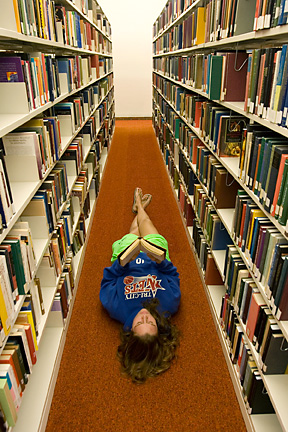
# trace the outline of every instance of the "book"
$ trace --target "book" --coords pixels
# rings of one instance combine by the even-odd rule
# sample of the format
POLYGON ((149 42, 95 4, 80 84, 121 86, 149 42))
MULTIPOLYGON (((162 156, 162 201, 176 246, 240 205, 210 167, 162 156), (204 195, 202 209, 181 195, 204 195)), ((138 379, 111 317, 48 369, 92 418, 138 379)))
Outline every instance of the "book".
POLYGON ((32 331, 31 326, 29 323, 23 323, 21 319, 17 317, 16 323, 14 325, 13 330, 19 331, 23 333, 23 329, 25 332, 25 337, 26 337, 32 364, 33 365, 35 364, 37 360, 35 344, 34 343, 32 331))
MULTIPOLYGON (((25 163, 30 165, 30 170, 36 173, 38 170, 38 179, 42 179, 45 171, 43 166, 42 161, 39 145, 39 143, 36 132, 12 132, 3 137, 3 142, 5 150, 7 166, 9 171, 13 168, 13 164, 15 164, 20 159, 25 160, 25 163)), ((13 181, 21 181, 17 174, 14 168, 13 175, 13 181)))
POLYGON ((243 129, 245 126, 245 119, 241 116, 227 115, 223 115, 220 119, 218 140, 217 151, 217 155, 221 157, 239 157, 241 153, 241 146, 243 138, 243 129))
POLYGON ((230 173, 223 168, 216 169, 215 185, 214 200, 215 207, 219 209, 224 208, 234 208, 235 206, 236 197, 239 186, 238 182, 232 177, 230 173))
POLYGON ((10 245, 0 245, 0 255, 1 255, 5 256, 6 262, 6 266, 11 285, 11 287, 13 295, 13 299, 17 301, 18 299, 19 301, 19 294, 16 277, 15 268, 15 267, 12 254, 11 247, 10 245))
POLYGON ((223 56, 213 55, 212 55, 211 56, 211 65, 209 79, 209 86, 208 95, 210 99, 215 100, 219 100, 221 95, 222 72, 223 56))
POLYGON ((261 293, 259 292, 253 292, 251 298, 250 306, 246 325, 246 333, 251 342, 252 341, 253 341, 254 334, 257 321, 258 315, 260 311, 260 307, 265 304, 261 293))
POLYGON ((21 61, 21 57, 19 56, 9 56, 5 57, 0 57, 0 82, 10 83, 17 82, 24 82, 24 78, 21 61))
POLYGON ((11 393, 10 393, 8 384, 7 379, 0 379, 0 402, 6 419, 9 426, 11 427, 15 426, 17 419, 17 414, 15 406, 12 397, 11 393))
POLYGON ((22 391, 23 392, 28 381, 28 378, 25 372, 22 354, 21 353, 20 347, 18 344, 12 345, 14 344, 9 344, 4 347, 3 352, 3 356, 8 356, 7 358, 3 357, 3 363, 7 363, 8 360, 10 364, 11 364, 13 368, 16 375, 16 380, 18 384, 19 387, 22 391))
POLYGON ((9 388, 12 396, 12 398, 17 412, 19 410, 21 403, 22 392, 20 392, 18 387, 17 384, 16 379, 13 368, 10 364, 0 364, 0 379, 7 379, 9 388))
POLYGON ((23 382, 19 364, 18 355, 16 351, 14 350, 9 350, 9 347, 5 347, 3 351, 0 356, 0 365, 5 364, 3 365, 8 365, 12 367, 15 378, 15 383, 17 387, 17 392, 22 396, 22 392, 25 387, 24 380, 23 382))
POLYGON ((278 220, 280 224, 285 226, 287 222, 288 212, 288 176, 286 176, 286 180, 284 190, 283 188, 283 193, 280 205, 279 206, 279 213, 278 220))
POLYGON ((164 260, 166 256, 166 249, 154 244, 151 242, 139 236, 134 242, 121 252, 118 256, 118 260, 121 266, 125 266, 132 258, 139 254, 140 250, 151 256, 156 260, 160 262, 164 260))
POLYGON ((274 194, 273 202, 271 205, 271 210, 270 208, 271 215, 276 217, 276 214, 278 214, 278 200, 281 201, 281 196, 283 189, 282 184, 282 182, 284 186, 288 170, 288 155, 282 154, 279 168, 277 177, 276 186, 274 194))
POLYGON ((223 280, 217 267, 215 263, 215 261, 211 253, 208 253, 205 271, 205 281, 206 285, 223 285, 223 280))
MULTIPOLYGON (((246 52, 236 51, 237 52, 225 53, 225 58, 224 79, 221 100, 226 101, 244 101, 245 97, 246 79, 248 63, 248 55, 246 52), (237 86, 234 85, 235 82, 237 82, 237 86)), ((237 4, 238 3, 242 0, 238 0, 237 4)))
POLYGON ((265 388, 263 381, 260 374, 256 370, 253 374, 252 379, 250 390, 247 400, 249 406, 248 410, 249 414, 267 414, 275 412, 267 391, 265 388))
POLYGON ((24 295, 25 293, 25 286, 26 282, 23 263, 21 252, 20 238, 16 238, 8 235, 3 241, 2 244, 11 246, 11 248, 14 264, 15 270, 18 289, 18 291, 20 295, 24 295))
POLYGON ((286 340, 282 333, 277 332, 273 332, 269 341, 265 355, 262 356, 263 365, 262 368, 264 374, 283 374, 287 373, 288 361, 288 345, 286 340))
POLYGON ((288 320, 288 278, 286 274, 286 279, 282 292, 280 297, 279 295, 279 304, 278 309, 276 315, 277 319, 280 321, 284 320, 288 320))
POLYGON ((274 194, 276 186, 278 171, 279 171, 280 163, 282 155, 288 154, 288 145, 283 142, 283 145, 277 145, 273 147, 271 154, 271 159, 268 172, 265 189, 265 193, 263 201, 265 210, 270 212, 271 203, 273 202, 274 194))

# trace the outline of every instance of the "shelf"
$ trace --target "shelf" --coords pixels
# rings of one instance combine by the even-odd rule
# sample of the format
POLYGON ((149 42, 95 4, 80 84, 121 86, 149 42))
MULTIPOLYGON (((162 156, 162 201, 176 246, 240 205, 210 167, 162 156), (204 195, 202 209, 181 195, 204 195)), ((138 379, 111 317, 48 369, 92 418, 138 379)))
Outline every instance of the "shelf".
POLYGON ((287 406, 288 384, 288 375, 266 375, 265 380, 267 384, 267 389, 269 393, 271 398, 274 402, 275 409, 278 415, 278 417, 284 431, 288 431, 288 413, 287 406))
POLYGON ((37 115, 42 113, 53 106, 67 98, 69 96, 71 96, 105 78, 109 76, 113 72, 111 71, 106 74, 98 78, 92 80, 88 83, 68 93, 61 95, 52 102, 48 102, 44 105, 33 110, 26 114, 0 114, 0 137, 2 137, 13 130, 27 122, 33 118, 37 115))
MULTIPOLYGON (((52 169, 53 169, 57 162, 48 169, 43 178, 43 179, 36 182, 12 182, 10 183, 12 191, 13 200, 14 200, 15 213, 8 223, 8 227, 0 234, 0 242, 7 236, 9 231, 13 226, 16 222, 28 203, 34 195, 39 188, 42 182, 50 173, 52 169)), ((111 90, 111 88, 107 94, 99 103, 94 109, 86 118, 82 124, 76 131, 73 135, 69 137, 65 136, 61 137, 62 150, 60 156, 61 157, 69 145, 78 134, 89 119, 109 94, 111 90)), ((75 179, 69 178, 69 191, 71 190, 70 186, 74 183, 75 179)), ((103 121, 96 133, 96 138, 103 125, 103 121)), ((107 111, 109 113, 111 107, 109 107, 107 111)))
MULTIPOLYGON (((53 51, 58 53, 65 51, 67 54, 71 52, 71 53, 91 55, 97 54, 103 57, 111 57, 113 56, 109 53, 98 52, 87 49, 75 47, 67 44, 63 44, 52 40, 41 38, 34 36, 30 36, 20 33, 16 31, 0 28, 0 45, 3 50, 8 43, 10 49, 18 50, 26 46, 27 50, 32 44, 34 48, 38 47, 42 49, 46 52, 51 52, 52 47, 53 51)), ((108 37, 104 35, 106 39, 108 37)))
MULTIPOLYGON (((224 285, 210 285, 205 287, 207 288, 206 293, 219 337, 223 347, 225 356, 232 381, 233 382, 246 425, 249 430, 257 432, 286 431, 288 423, 288 417, 286 404, 288 391, 288 375, 262 375, 265 385, 272 400, 278 416, 275 414, 261 414, 249 416, 243 401, 243 397, 237 395, 242 393, 237 372, 235 366, 232 365, 226 338, 220 324, 219 320, 222 298, 225 295, 226 289, 224 285), (283 430, 279 422, 278 418, 279 416, 283 428, 283 430)), ((203 283, 205 284, 203 272, 198 267, 203 283)), ((197 252, 194 250, 195 259, 198 261, 197 252)), ((255 352, 255 350, 250 342, 249 344, 253 352, 255 352)), ((258 358, 258 353, 254 354, 255 359, 258 358)), ((191 237, 191 232, 189 231, 191 237)))
MULTIPOLYGON (((13 428, 13 432, 37 432, 43 430, 40 426, 44 423, 45 412, 45 408, 52 396, 50 392, 53 392, 63 349, 65 340, 65 336, 62 328, 53 327, 55 328, 46 328, 37 354, 37 362, 33 368, 33 372, 30 376, 28 384, 24 391, 22 402, 18 415, 17 425, 13 428)), ((45 415, 48 417, 48 413, 45 415)))
MULTIPOLYGON (((40 345, 42 338, 44 334, 44 330, 46 329, 46 325, 49 314, 55 297, 56 291, 57 290, 56 286, 47 287, 45 286, 46 287, 42 287, 42 293, 45 310, 45 314, 42 317, 38 327, 38 333, 37 342, 38 346, 40 345)), ((39 350, 36 354, 38 355, 39 350)), ((34 368, 32 373, 33 375, 34 370, 34 368)))
MULTIPOLYGON (((203 43, 203 44, 196 45, 186 48, 164 52, 158 54, 154 54, 153 57, 172 55, 185 55, 191 52, 196 50, 200 51, 211 49, 216 50, 214 49, 222 48, 226 46, 232 47, 234 46, 243 49, 245 46, 250 47, 256 44, 258 47, 262 43, 266 45, 270 42, 281 46, 281 42, 279 40, 284 42, 287 41, 288 29, 288 24, 282 26, 278 26, 274 28, 255 31, 253 31, 239 35, 221 39, 216 41, 203 43)), ((175 26, 175 21, 160 35, 158 35, 153 41, 153 43, 175 26)), ((177 20, 180 21, 180 16, 177 20)))
MULTIPOLYGON (((72 257, 74 273, 74 286, 73 295, 69 302, 68 316, 64 320, 61 311, 51 311, 61 275, 57 277, 55 267, 43 259, 51 240, 46 216, 25 216, 29 219, 36 262, 33 278, 39 277, 45 313, 41 314, 40 305, 35 301, 34 306, 36 321, 38 350, 36 363, 33 367, 23 394, 16 424, 12 432, 44 432, 46 427, 67 331, 71 317, 87 246, 97 203, 96 192, 91 186, 94 173, 92 168, 93 164, 88 164, 88 178, 87 189, 91 188, 89 217, 85 219, 86 238, 77 255, 72 257)), ((59 151, 59 162, 67 149, 91 117, 95 114, 96 139, 100 138, 101 159, 97 162, 102 177, 107 159, 109 145, 112 138, 115 118, 113 112, 114 108, 113 79, 111 44, 110 32, 111 26, 101 9, 101 21, 97 21, 101 29, 91 21, 92 11, 89 11, 89 17, 84 14, 69 0, 58 0, 70 10, 74 10, 98 31, 99 48, 106 52, 98 52, 79 48, 32 36, 28 36, 17 32, 14 14, 13 1, 9 0, 2 11, 0 25, 10 29, 0 28, 0 46, 3 52, 31 52, 37 50, 58 55, 98 55, 110 68, 109 72, 98 78, 94 78, 87 82, 89 78, 82 78, 86 84, 68 93, 66 85, 62 86, 63 93, 52 102, 48 102, 34 110, 28 111, 25 82, 13 90, 15 98, 19 103, 15 103, 9 89, 3 93, 7 99, 7 106, 3 108, 4 114, 0 114, 0 137, 4 136, 57 104, 106 78, 108 86, 99 85, 100 90, 99 103, 95 102, 94 108, 84 103, 84 120, 79 128, 70 136, 61 136, 61 143, 59 151), (102 25, 104 17, 108 26, 102 25), (13 112, 15 108, 23 113, 13 112), (9 109, 13 114, 6 114, 9 109), (9 108, 9 100, 13 100, 9 108), (104 133, 99 137, 100 130, 104 133), (22 99, 24 103, 20 107, 22 99)), ((25 182, 20 170, 20 180, 15 175, 16 182, 10 182, 13 200, 14 214, 0 235, 0 243, 7 236, 17 221, 24 220, 23 211, 57 164, 58 159, 49 166, 42 179, 38 179, 38 173, 36 168, 34 177, 28 177, 37 180, 25 182)), ((83 140, 83 163, 85 163, 94 142, 87 133, 83 140)), ((13 328, 26 296, 22 295, 17 302, 11 324, 13 328)), ((33 295, 33 300, 39 297, 33 280, 26 284, 27 292, 33 295)), ((75 168, 75 176, 69 176, 69 196, 77 178, 77 173, 75 168)), ((12 165, 7 167, 9 179, 9 167, 16 172, 16 160, 12 160, 12 165)), ((64 202, 56 215, 58 221, 66 204, 64 202)), ((1 353, 9 336, 8 334, 0 348, 1 353)), ((97 74, 93 68, 93 78, 97 74)), ((92 102, 98 100, 96 94, 92 102)), ((100 12, 99 6, 97 2, 97 12, 100 12)), ((78 214, 75 210, 75 220, 78 214)), ((76 224, 73 228, 75 233, 76 224)))
MULTIPOLYGON (((60 3, 64 3, 68 5, 72 8, 81 16, 87 21, 94 27, 95 27, 97 31, 101 33, 107 40, 111 42, 111 41, 108 35, 103 32, 95 23, 88 18, 88 16, 83 13, 80 9, 75 6, 73 2, 69 0, 59 0, 60 3)), ((102 12, 103 14, 108 22, 109 22, 103 11, 102 12)), ((110 23, 109 24, 110 26, 110 23)))
MULTIPOLYGON (((288 128, 285 128, 260 117, 254 114, 251 114, 245 111, 244 110, 244 102, 226 102, 218 100, 214 100, 212 101, 228 109, 230 109, 247 118, 254 122, 258 123, 288 138, 288 128)), ((207 93, 204 92, 191 86, 176 80, 164 74, 157 71, 152 71, 164 79, 168 80, 175 84, 188 90, 189 91, 196 93, 210 100, 208 97, 207 93)), ((171 105, 178 115, 180 115, 180 113, 171 105)), ((157 90, 166 100, 166 97, 160 93, 158 89, 157 90)), ((190 126, 185 118, 185 122, 190 126)))
POLYGON ((220 316, 221 305, 223 296, 225 295, 226 289, 224 285, 208 285, 207 288, 214 310, 215 315, 218 317, 220 316))
MULTIPOLYGON (((200 3, 200 0, 196 0, 195 2, 184 11, 169 24, 165 26, 163 30, 159 32, 157 36, 153 39, 153 43, 154 42, 166 33, 172 28, 183 20, 185 19, 186 15, 188 15, 191 11, 193 9, 200 3)), ((153 22, 153 26, 156 22, 156 20, 154 24, 153 22)))
POLYGON ((283 430, 275 414, 259 414, 257 415, 251 415, 252 424, 253 424, 255 431, 268 432, 283 432, 283 430))
MULTIPOLYGON (((196 53, 205 55, 226 49, 236 50, 241 49, 249 50, 258 48, 277 47, 282 48, 282 45, 287 43, 288 25, 278 26, 274 28, 255 31, 237 36, 206 43, 196 46, 168 51, 166 47, 160 52, 161 47, 166 44, 166 39, 155 42, 173 28, 177 36, 176 26, 190 15, 194 5, 188 10, 157 34, 153 41, 154 54, 158 49, 158 54, 152 55, 155 67, 154 74, 155 83, 167 96, 163 95, 161 90, 153 84, 154 92, 155 122, 159 117, 159 123, 156 129, 161 131, 165 130, 169 136, 169 144, 163 136, 159 142, 165 154, 168 150, 172 161, 171 174, 166 162, 172 185, 172 170, 178 170, 180 182, 184 189, 184 196, 189 198, 195 213, 195 206, 188 192, 183 175, 179 172, 177 152, 181 150, 195 175, 196 167, 189 162, 189 158, 179 139, 175 139, 174 132, 173 119, 179 118, 205 146, 234 179, 236 188, 243 189, 256 205, 279 232, 288 239, 288 228, 279 224, 278 220, 265 210, 259 199, 239 177, 239 158, 218 157, 213 146, 198 128, 193 127, 185 117, 185 108, 181 105, 181 113, 175 108, 174 103, 170 101, 176 96, 176 87, 181 91, 186 90, 206 101, 214 102, 216 106, 223 107, 230 111, 241 115, 250 124, 256 123, 278 134, 284 138, 288 138, 288 129, 275 123, 276 117, 266 115, 268 119, 244 111, 244 102, 227 102, 216 100, 211 100, 205 92, 190 85, 191 81, 185 83, 169 77, 169 75, 177 77, 177 72, 173 75, 171 65, 173 61, 172 57, 187 57, 196 53), (171 95, 166 89, 165 84, 171 91, 171 95), (164 64, 167 71, 161 71, 164 64), (163 118, 166 125, 162 127, 163 118), (166 58, 171 56, 171 62, 166 58)), ((248 430, 253 432, 288 431, 288 414, 287 407, 288 385, 288 375, 265 375, 262 370, 263 365, 260 356, 246 334, 246 326, 238 319, 242 328, 245 340, 253 356, 266 389, 275 410, 275 414, 249 415, 247 409, 240 383, 238 369, 231 361, 230 344, 220 322, 220 315, 222 299, 226 292, 225 285, 206 286, 202 260, 196 256, 196 260, 215 324, 222 346, 224 354, 243 416, 248 430)), ((235 208, 227 209, 220 209, 216 208, 205 186, 197 176, 200 184, 209 199, 230 237, 232 246, 234 244, 263 298, 273 314, 273 308, 267 290, 261 283, 260 277, 253 274, 250 260, 234 241, 232 233, 235 208)), ((210 250, 223 281, 226 250, 211 250, 210 244, 210 250)), ((277 321, 284 337, 288 340, 288 321, 277 321)), ((197 255, 193 242, 193 227, 185 227, 195 256, 197 255)), ((152 29, 159 28, 161 20, 158 20, 152 29)), ((210 41, 215 36, 211 33, 210 41)), ((179 203, 179 208, 182 214, 182 208, 179 203)), ((201 227, 201 223, 195 214, 201 227)), ((177 190, 175 194, 177 200, 177 190)))
MULTIPOLYGON (((287 401, 288 387, 288 376, 284 375, 266 375, 261 372, 261 376, 270 396, 278 416, 274 415, 268 415, 264 430, 262 427, 265 417, 261 418, 257 415, 251 416, 253 426, 248 430, 261 432, 266 430, 270 432, 269 425, 275 425, 275 430, 282 431, 278 418, 279 417, 284 431, 288 430, 288 415, 286 415, 287 409, 283 409, 286 402, 282 403, 283 407, 278 402, 278 398, 282 401, 287 401)), ((220 336, 223 340, 224 346, 227 352, 228 366, 233 383, 241 394, 241 390, 238 382, 239 380, 234 366, 232 366, 226 340, 219 322, 222 298, 226 291, 225 285, 210 285, 206 287, 206 294, 208 298, 213 317, 220 336)), ((223 272, 225 260, 225 250, 216 251, 211 249, 213 257, 222 277, 224 277, 223 272)), ((224 221, 226 220, 227 229, 231 223, 231 209, 216 210, 222 215, 224 221)), ((251 343, 247 338, 247 341, 260 370, 259 359, 259 355, 251 343)), ((204 273, 200 269, 200 263, 196 251, 194 250, 195 259, 198 263, 198 269, 205 287, 204 273)), ((288 322, 279 322, 279 325, 282 329, 284 336, 288 338, 287 328, 288 322), (286 330, 285 334, 284 326, 286 330)), ((192 227, 186 228, 193 244, 192 231, 192 227)), ((243 404, 243 398, 237 394, 240 405, 243 404)), ((245 418, 249 414, 245 413, 244 417, 246 424, 250 425, 245 418)), ((245 333, 245 326, 240 322, 245 333)), ((246 262, 244 255, 243 257, 244 262, 246 262)), ((239 254, 243 255, 241 250, 239 254)), ((248 264, 246 264, 249 269, 248 264)))

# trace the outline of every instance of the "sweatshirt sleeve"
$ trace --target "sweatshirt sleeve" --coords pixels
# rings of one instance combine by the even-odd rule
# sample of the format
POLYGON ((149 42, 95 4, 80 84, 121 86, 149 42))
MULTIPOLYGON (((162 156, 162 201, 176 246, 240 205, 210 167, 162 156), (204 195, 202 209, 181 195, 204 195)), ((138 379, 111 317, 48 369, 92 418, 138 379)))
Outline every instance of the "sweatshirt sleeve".
POLYGON ((172 314, 176 313, 179 307, 181 297, 180 284, 179 274, 176 267, 172 263, 171 261, 165 260, 160 263, 161 264, 156 264, 161 273, 165 274, 167 281, 169 284, 169 288, 171 292, 171 298, 169 298, 169 306, 168 311, 172 314))
POLYGON ((117 286, 117 282, 118 278, 125 273, 125 269, 119 264, 117 260, 110 267, 106 267, 103 272, 103 278, 101 282, 101 287, 99 296, 101 302, 103 306, 108 312, 111 317, 120 320, 117 313, 119 301, 118 297, 117 286))

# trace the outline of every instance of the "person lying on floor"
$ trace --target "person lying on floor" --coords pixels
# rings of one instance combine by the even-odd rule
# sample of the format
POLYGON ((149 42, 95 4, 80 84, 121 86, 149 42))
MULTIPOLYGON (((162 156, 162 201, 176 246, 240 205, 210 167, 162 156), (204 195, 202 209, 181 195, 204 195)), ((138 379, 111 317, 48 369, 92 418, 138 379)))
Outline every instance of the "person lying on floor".
POLYGON ((100 292, 100 301, 111 317, 124 324, 120 334, 121 341, 117 353, 124 372, 131 377, 133 382, 140 383, 167 370, 175 356, 176 349, 179 344, 179 332, 176 326, 171 323, 171 315, 177 312, 181 297, 179 275, 176 268, 170 260, 167 241, 157 230, 145 210, 152 197, 149 193, 143 196, 141 188, 135 188, 134 199, 132 210, 136 215, 131 225, 130 232, 112 245, 112 266, 104 268, 100 292), (143 237, 166 250, 166 257, 162 261, 142 251, 131 259, 126 265, 121 266, 118 259, 119 254, 139 237, 143 237))

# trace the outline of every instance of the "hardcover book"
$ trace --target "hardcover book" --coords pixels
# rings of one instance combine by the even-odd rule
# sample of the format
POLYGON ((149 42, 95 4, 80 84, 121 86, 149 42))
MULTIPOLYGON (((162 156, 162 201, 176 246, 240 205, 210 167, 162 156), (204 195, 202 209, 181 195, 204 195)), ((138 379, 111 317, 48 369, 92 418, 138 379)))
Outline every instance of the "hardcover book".
POLYGON ((0 82, 12 83, 15 82, 24 82, 24 78, 21 61, 21 57, 15 56, 11 56, 6 57, 0 57, 0 82))
POLYGON ((245 126, 245 117, 241 116, 222 115, 220 118, 217 151, 218 156, 223 157, 240 157, 243 138, 243 130, 245 126))
POLYGON ((164 260, 166 256, 166 249, 154 244, 151 242, 139 236, 134 242, 121 252, 118 256, 118 260, 121 266, 125 266, 133 257, 141 251, 145 252, 147 254, 152 256, 156 260, 160 262, 164 260))

